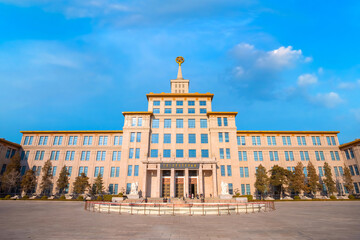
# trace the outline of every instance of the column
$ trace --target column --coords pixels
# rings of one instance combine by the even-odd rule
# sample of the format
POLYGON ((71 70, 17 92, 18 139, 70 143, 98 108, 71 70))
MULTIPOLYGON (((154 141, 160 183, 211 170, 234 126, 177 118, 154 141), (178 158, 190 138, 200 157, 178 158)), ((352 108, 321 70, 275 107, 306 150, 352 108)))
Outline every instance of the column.
POLYGON ((157 177, 156 175, 157 179, 156 177, 157 183, 157 193, 156 191, 155 195, 160 198, 161 196, 161 175, 160 164, 157 164, 157 177))
POLYGON ((148 164, 144 164, 144 168, 143 179, 143 186, 142 197, 144 198, 146 197, 147 183, 147 168, 148 164))
POLYGON ((212 168, 213 182, 213 197, 217 197, 218 196, 217 185, 217 173, 216 164, 212 164, 212 168))
POLYGON ((175 169, 173 168, 171 168, 171 172, 170 185, 170 197, 173 198, 175 197, 175 169))
POLYGON ((199 195, 204 193, 203 188, 203 169, 202 171, 203 164, 200 164, 199 169, 199 177, 198 175, 199 181, 199 195))
POLYGON ((189 169, 187 168, 185 168, 185 172, 184 183, 184 197, 189 197, 189 169))

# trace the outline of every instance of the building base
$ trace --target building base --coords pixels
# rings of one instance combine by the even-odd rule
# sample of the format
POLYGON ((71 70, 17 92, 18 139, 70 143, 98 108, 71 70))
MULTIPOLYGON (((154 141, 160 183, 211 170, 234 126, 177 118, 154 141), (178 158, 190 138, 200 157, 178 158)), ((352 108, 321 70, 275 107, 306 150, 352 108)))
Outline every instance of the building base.
POLYGON ((232 199, 232 195, 228 194, 222 194, 218 197, 220 197, 220 199, 232 199))

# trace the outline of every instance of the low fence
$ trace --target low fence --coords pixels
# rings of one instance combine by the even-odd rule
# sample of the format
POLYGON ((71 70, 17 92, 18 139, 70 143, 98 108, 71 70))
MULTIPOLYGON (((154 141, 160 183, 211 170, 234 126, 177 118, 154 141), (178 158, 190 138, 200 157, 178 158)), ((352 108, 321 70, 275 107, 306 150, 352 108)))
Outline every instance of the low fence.
POLYGON ((128 214, 132 215, 136 214, 145 215, 190 215, 188 216, 197 215, 203 215, 201 216, 210 215, 225 215, 245 213, 267 212, 275 210, 275 205, 273 201, 265 201, 242 203, 192 203, 188 204, 166 203, 119 203, 109 202, 89 201, 85 201, 85 210, 94 212, 107 213, 128 214))

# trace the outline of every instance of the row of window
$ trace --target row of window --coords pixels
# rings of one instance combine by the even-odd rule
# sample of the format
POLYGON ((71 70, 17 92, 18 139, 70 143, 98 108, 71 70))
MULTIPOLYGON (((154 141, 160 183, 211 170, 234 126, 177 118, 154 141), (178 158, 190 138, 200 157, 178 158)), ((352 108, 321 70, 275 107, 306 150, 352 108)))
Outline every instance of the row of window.
MULTIPOLYGON (((155 133, 153 134, 151 134, 151 142, 152 144, 156 144, 159 143, 159 134, 155 133)), ((196 134, 188 134, 188 143, 191 144, 195 144, 196 142, 196 134)), ((184 134, 176 134, 176 143, 180 144, 184 143, 184 134)), ((163 137, 163 143, 168 144, 172 143, 171 142, 171 134, 164 134, 163 137)), ((208 134, 200 134, 200 142, 204 144, 208 143, 208 134)))
MULTIPOLYGON (((269 151, 269 157, 270 161, 279 161, 279 156, 278 151, 269 151)), ((263 151, 255 151, 253 152, 254 160, 257 161, 263 161, 263 151)), ((309 153, 308 151, 299 151, 301 161, 308 161, 310 160, 309 153)), ((285 159, 287 161, 293 161, 295 160, 293 151, 284 151, 285 159)), ((247 151, 238 151, 238 157, 239 161, 247 161, 248 157, 247 155, 247 151)), ((325 161, 325 156, 323 151, 315 151, 315 157, 317 161, 325 161)), ((340 161, 339 151, 330 151, 331 160, 336 161, 340 161)), ((220 148, 220 159, 222 150, 220 148)))
MULTIPOLYGON (((283 136, 281 137, 282 141, 282 145, 285 146, 291 146, 292 144, 292 140, 290 136, 283 136)), ((276 137, 274 136, 267 136, 267 145, 272 146, 278 145, 277 144, 276 137)), ((306 146, 307 144, 305 136, 298 136, 296 137, 297 141, 298 146, 306 146)), ((252 143, 252 145, 257 146, 261 145, 261 137, 259 136, 253 136, 251 137, 252 143)), ((311 137, 312 141, 312 144, 315 146, 321 145, 321 140, 319 136, 313 136, 311 137)), ((328 145, 331 146, 336 145, 336 141, 334 136, 328 136, 326 137, 328 145)), ((240 145, 246 145, 245 136, 237 136, 237 144, 240 145)))
MULTIPOLYGON (((91 152, 89 151, 81 151, 80 161, 89 161, 90 159, 91 152)), ((97 151, 96 154, 96 161, 105 161, 106 157, 106 151, 97 151)), ((71 161, 75 160, 75 151, 66 151, 65 158, 66 161, 71 161)), ((112 151, 112 161, 120 161, 121 159, 121 151, 112 151)), ((34 160, 44 160, 45 151, 36 151, 34 160)), ((50 158, 50 160, 59 160, 60 152, 61 151, 51 151, 50 158)), ((27 160, 30 151, 26 151, 24 155, 23 155, 27 160)))
MULTIPOLYGON (((164 114, 171 114, 172 112, 172 108, 165 108, 164 110, 164 114)), ((182 114, 184 113, 183 108, 176 108, 176 114, 182 114)), ((188 108, 188 114, 195 114, 195 108, 188 108)), ((153 108, 153 113, 156 114, 160 114, 160 108, 153 108)), ((200 108, 200 114, 205 114, 207 113, 207 109, 205 108, 200 108)))
MULTIPOLYGON (((172 101, 170 100, 166 100, 164 103, 165 106, 172 106, 172 101)), ((177 101, 176 102, 176 106, 182 106, 184 105, 184 101, 180 100, 179 100, 177 101)), ((192 101, 187 101, 188 106, 195 106, 195 101, 194 101, 190 100, 192 101)), ((153 101, 153 106, 160 106, 160 101, 153 101)), ((206 101, 199 101, 199 105, 202 106, 206 106, 206 101)))
MULTIPOLYGON (((20 173, 22 177, 24 175, 26 170, 26 166, 21 166, 20 169, 20 173)), ((1 169, 0 174, 1 175, 6 171, 7 165, 8 164, 3 164, 1 169)))
MULTIPOLYGON (((197 150, 195 149, 189 149, 188 152, 188 157, 191 158, 196 158, 197 156, 197 150)), ((150 153, 150 157, 153 158, 157 158, 159 157, 159 153, 158 149, 151 149, 150 153)), ((209 158, 209 150, 207 149, 201 149, 200 154, 201 152, 201 158, 209 158)), ((176 149, 176 158, 183 158, 184 156, 184 150, 182 149, 176 149)), ((164 149, 163 152, 163 157, 166 158, 170 158, 171 156, 171 149, 164 149)), ((129 157, 130 159, 130 156, 129 157)))
MULTIPOLYGON (((76 145, 77 145, 79 136, 69 136, 67 145, 71 146, 76 145)), ((108 145, 108 141, 109 137, 107 136, 99 136, 98 139, 98 145, 108 145)), ((64 137, 62 136, 54 136, 53 143, 53 145, 57 146, 58 145, 62 145, 64 137)), ((93 136, 84 136, 83 139, 83 145, 92 145, 93 141, 93 136)), ((40 136, 39 138, 38 145, 47 145, 49 136, 40 136)), ((122 136, 114 136, 113 141, 113 145, 122 145, 122 136)), ((32 145, 33 141, 33 136, 26 136, 24 140, 24 145, 32 145)))
MULTIPOLYGON (((164 119, 164 128, 171 128, 172 126, 172 119, 164 119)), ((176 119, 176 128, 184 128, 184 120, 182 119, 176 119)), ((188 119, 188 128, 196 128, 196 123, 195 119, 188 119)), ((159 119, 152 119, 152 128, 159 128, 159 119)), ((207 128, 207 119, 200 119, 200 128, 207 128)))

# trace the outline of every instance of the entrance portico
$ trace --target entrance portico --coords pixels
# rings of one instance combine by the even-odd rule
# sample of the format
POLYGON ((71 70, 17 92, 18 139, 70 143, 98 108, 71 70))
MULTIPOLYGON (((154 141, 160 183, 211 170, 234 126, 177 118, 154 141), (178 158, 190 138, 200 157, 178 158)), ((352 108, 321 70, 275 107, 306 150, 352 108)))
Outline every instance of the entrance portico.
POLYGON ((143 196, 156 198, 165 197, 178 198, 204 195, 206 197, 217 197, 216 170, 216 165, 215 161, 199 162, 161 162, 147 161, 142 163, 146 166, 144 166, 144 179, 143 196))

